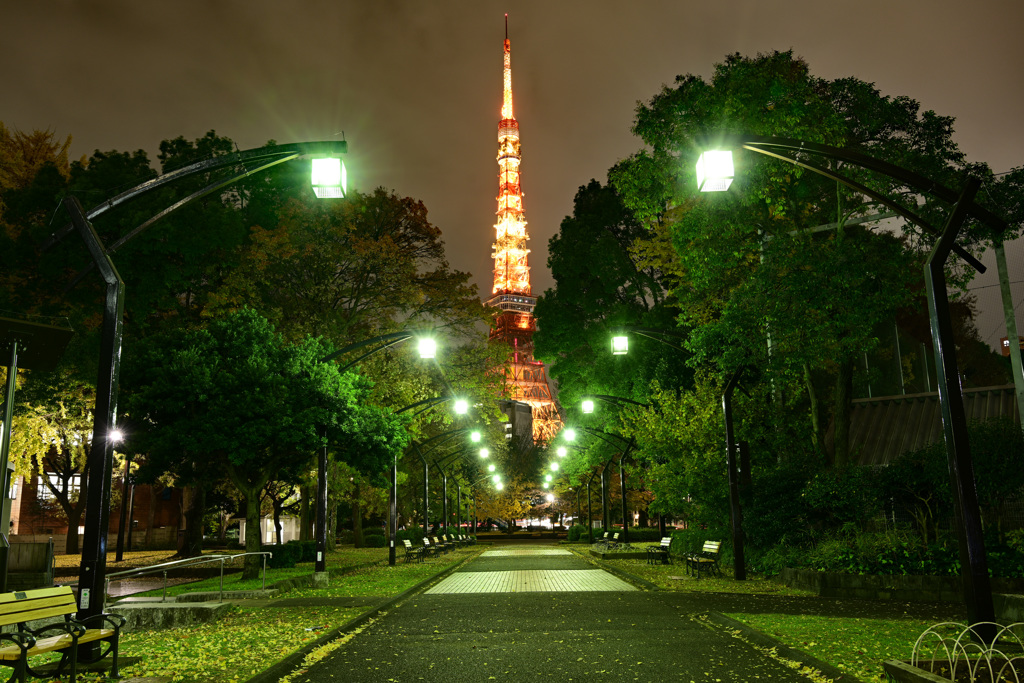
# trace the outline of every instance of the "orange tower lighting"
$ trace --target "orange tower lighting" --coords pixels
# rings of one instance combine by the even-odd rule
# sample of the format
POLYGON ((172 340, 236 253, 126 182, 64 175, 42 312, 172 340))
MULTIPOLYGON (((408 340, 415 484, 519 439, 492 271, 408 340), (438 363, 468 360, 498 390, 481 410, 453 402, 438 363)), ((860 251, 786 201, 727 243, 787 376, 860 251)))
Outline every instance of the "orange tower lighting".
POLYGON ((528 239, 520 178, 521 155, 518 123, 514 115, 511 76, 510 43, 508 37, 506 13, 506 31, 503 60, 503 96, 498 133, 498 182, 496 233, 492 256, 494 261, 492 296, 486 303, 501 310, 490 334, 490 340, 509 344, 510 356, 505 366, 506 386, 512 399, 526 403, 531 406, 534 442, 547 442, 556 435, 562 424, 543 363, 534 359, 532 337, 536 328, 533 313, 537 299, 531 295, 530 272, 526 243, 528 239))

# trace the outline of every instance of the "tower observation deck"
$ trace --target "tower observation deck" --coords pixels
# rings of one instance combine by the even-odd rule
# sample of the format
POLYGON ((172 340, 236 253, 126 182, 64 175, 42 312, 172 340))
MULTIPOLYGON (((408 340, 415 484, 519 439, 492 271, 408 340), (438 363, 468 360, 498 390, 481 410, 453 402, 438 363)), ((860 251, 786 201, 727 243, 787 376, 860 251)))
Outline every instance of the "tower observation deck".
POLYGON ((531 293, 528 240, 520 176, 521 161, 519 127, 513 111, 510 53, 506 16, 506 36, 504 42, 503 98, 498 130, 498 184, 496 233, 492 256, 494 261, 492 296, 484 303, 500 310, 490 334, 490 341, 509 345, 509 356, 505 366, 506 387, 511 399, 529 404, 532 412, 532 433, 534 442, 547 442, 556 435, 562 424, 557 405, 547 378, 544 364, 533 358, 533 334, 537 326, 533 315, 536 299, 531 293))

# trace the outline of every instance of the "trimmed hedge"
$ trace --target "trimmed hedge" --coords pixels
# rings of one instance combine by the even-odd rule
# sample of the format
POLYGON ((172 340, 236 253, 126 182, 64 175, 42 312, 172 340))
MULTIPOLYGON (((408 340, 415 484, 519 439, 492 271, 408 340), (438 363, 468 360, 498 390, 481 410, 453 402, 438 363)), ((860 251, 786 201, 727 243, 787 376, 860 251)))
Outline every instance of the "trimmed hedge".
POLYGON ((386 547, 386 540, 385 536, 378 534, 369 534, 364 537, 364 547, 375 548, 379 548, 386 547))

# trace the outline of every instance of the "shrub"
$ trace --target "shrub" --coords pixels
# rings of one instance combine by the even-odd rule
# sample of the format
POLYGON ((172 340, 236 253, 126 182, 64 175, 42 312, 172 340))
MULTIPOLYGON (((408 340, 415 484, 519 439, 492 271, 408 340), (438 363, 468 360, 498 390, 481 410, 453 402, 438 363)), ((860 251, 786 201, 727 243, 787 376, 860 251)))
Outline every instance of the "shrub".
POLYGON ((660 541, 662 537, 658 528, 640 527, 631 527, 628 531, 628 537, 630 542, 643 542, 660 541))
POLYGON ((344 530, 339 532, 338 533, 336 539, 337 543, 345 545, 349 545, 354 543, 354 532, 350 530, 344 530))
POLYGON ((574 525, 568 529, 567 536, 567 540, 571 542, 579 541, 581 535, 585 528, 580 525, 574 525))
POLYGON ((293 568, 299 560, 303 551, 300 546, 295 544, 285 544, 283 545, 268 545, 260 547, 262 552, 272 552, 272 557, 267 558, 267 567, 272 568, 293 568))
POLYGON ((849 526, 863 528, 866 524, 879 509, 879 502, 875 485, 876 474, 871 469, 862 467, 849 467, 841 470, 830 470, 819 473, 808 482, 802 494, 810 521, 820 531, 830 531, 849 526))
POLYGON ((379 548, 386 547, 386 539, 384 535, 380 534, 368 534, 364 536, 364 547, 375 548, 379 548))
POLYGON ((316 556, 316 541, 305 541, 293 540, 284 545, 293 546, 299 549, 297 563, 315 562, 316 556))
POLYGON ((424 535, 424 529, 417 526, 402 530, 399 530, 397 536, 398 541, 408 540, 415 546, 421 546, 424 535))

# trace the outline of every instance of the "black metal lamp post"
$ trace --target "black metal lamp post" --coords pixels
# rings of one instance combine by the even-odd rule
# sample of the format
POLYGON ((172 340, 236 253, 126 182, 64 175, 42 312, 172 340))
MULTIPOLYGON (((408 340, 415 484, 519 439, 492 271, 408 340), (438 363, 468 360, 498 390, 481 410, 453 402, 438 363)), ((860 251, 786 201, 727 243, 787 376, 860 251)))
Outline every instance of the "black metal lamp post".
POLYGON ((742 372, 742 368, 731 376, 727 383, 722 396, 722 406, 725 432, 730 506, 730 515, 733 547, 734 569, 734 577, 738 582, 746 579, 744 547, 744 538, 742 509, 740 504, 736 446, 733 430, 732 405, 732 394, 739 381, 742 372))
MULTIPOLYGON (((315 572, 326 572, 328 501, 327 491, 328 487, 327 471, 328 467, 328 436, 325 429, 322 448, 318 451, 318 480, 316 506, 315 538, 316 546, 315 572)), ((319 362, 326 363, 346 354, 369 347, 373 347, 339 369, 343 373, 370 356, 416 337, 417 333, 410 331, 403 331, 376 337, 348 345, 322 358, 319 362)), ((390 472, 391 501, 389 505, 393 527, 392 532, 397 533, 397 457, 390 472)), ((419 336, 419 354, 422 359, 435 359, 436 343, 431 337, 419 336)), ((394 534, 390 542, 390 556, 394 555, 394 534)), ((423 402, 412 405, 418 407, 423 402)))
MULTIPOLYGON (((160 219, 177 209, 246 177, 304 155, 347 153, 347 143, 342 140, 270 146, 204 160, 162 175, 128 190, 85 211, 75 197, 67 195, 62 202, 72 221, 51 236, 43 249, 48 249, 77 230, 89 252, 92 263, 75 277, 75 283, 94 267, 99 271, 106 285, 93 433, 86 477, 89 482, 82 556, 79 578, 79 619, 86 619, 102 613, 105 596, 106 538, 109 510, 112 462, 112 444, 108 436, 114 431, 120 366, 124 284, 111 259, 111 254, 160 219), (107 247, 103 244, 90 222, 109 210, 187 176, 243 164, 245 169, 229 178, 219 179, 166 208, 107 247)), ((329 183, 335 183, 323 194, 317 189, 318 196, 344 196, 343 175, 339 158, 339 175, 335 178, 320 178, 314 187, 327 188, 329 183)), ((97 644, 81 645, 87 657, 97 644)))
MULTIPOLYGON (((995 617, 972 460, 967 435, 967 427, 947 296, 944 267, 947 258, 952 251, 981 273, 986 268, 955 242, 958 234, 968 217, 981 222, 1001 236, 1008 228, 1007 222, 973 201, 981 181, 968 177, 961 192, 954 190, 913 172, 855 151, 802 141, 776 137, 724 135, 716 143, 727 148, 741 148, 801 167, 840 183, 882 204, 900 216, 939 238, 926 262, 925 279, 928 292, 930 324, 939 373, 939 394, 944 436, 954 498, 965 601, 970 623, 993 622, 995 617), (789 154, 802 154, 840 161, 881 174, 921 193, 931 195, 952 205, 943 230, 937 230, 913 211, 864 185, 833 171, 789 154)), ((726 152, 710 152, 698 160, 698 180, 700 185, 708 182, 712 189, 727 189, 733 175, 731 152, 721 173, 712 168, 718 154, 724 162, 726 152)), ((995 626, 990 623, 975 630, 983 641, 990 642, 995 638, 995 626)))
MULTIPOLYGON (((578 428, 608 442, 610 437, 617 439, 626 446, 619 459, 620 489, 623 526, 623 541, 628 543, 628 528, 626 488, 626 479, 624 467, 624 462, 630 451, 637 447, 634 438, 627 438, 611 432, 603 432, 585 427, 578 428)), ((583 413, 592 413, 594 408, 593 399, 615 405, 628 404, 645 407, 650 407, 646 404, 625 398, 605 395, 591 395, 583 402, 583 413)), ((601 471, 602 489, 606 531, 608 524, 608 495, 604 472, 614 459, 614 455, 601 471)))

